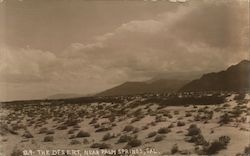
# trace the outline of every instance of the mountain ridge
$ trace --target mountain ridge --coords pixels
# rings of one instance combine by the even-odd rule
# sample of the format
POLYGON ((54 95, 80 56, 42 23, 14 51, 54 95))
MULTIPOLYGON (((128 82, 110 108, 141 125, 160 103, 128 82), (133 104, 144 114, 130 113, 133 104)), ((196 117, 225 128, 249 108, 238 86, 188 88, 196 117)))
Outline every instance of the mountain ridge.
POLYGON ((202 75, 200 79, 196 79, 185 85, 180 89, 181 93, 183 91, 210 91, 214 90, 214 91, 218 90, 223 91, 240 91, 245 89, 250 88, 250 61, 248 60, 242 60, 240 63, 230 66, 225 70, 218 72, 207 73, 202 75))
POLYGON ((160 80, 150 81, 137 82, 135 81, 129 81, 122 83, 122 84, 112 88, 106 90, 102 92, 97 94, 97 96, 106 96, 125 95, 141 94, 146 93, 159 93, 176 91, 184 84, 188 82, 185 80, 174 80, 162 79, 158 79, 160 80))

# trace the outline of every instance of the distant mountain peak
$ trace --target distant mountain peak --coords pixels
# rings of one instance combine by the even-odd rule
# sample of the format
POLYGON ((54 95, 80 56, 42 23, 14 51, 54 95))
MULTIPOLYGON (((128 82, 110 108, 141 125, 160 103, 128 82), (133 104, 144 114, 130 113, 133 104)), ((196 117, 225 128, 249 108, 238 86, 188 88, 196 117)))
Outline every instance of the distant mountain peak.
POLYGON ((122 84, 97 94, 97 96, 107 96, 126 95, 130 95, 148 93, 159 93, 176 91, 184 85, 184 84, 188 82, 185 80, 176 80, 161 79, 157 80, 147 81, 139 82, 133 81, 129 81, 122 83, 122 84))
POLYGON ((250 88, 250 61, 248 60, 242 60, 242 61, 235 65, 229 66, 226 70, 218 72, 214 72, 205 74, 199 79, 194 80, 184 86, 179 90, 182 91, 204 91, 221 90, 236 91, 248 89, 250 88))

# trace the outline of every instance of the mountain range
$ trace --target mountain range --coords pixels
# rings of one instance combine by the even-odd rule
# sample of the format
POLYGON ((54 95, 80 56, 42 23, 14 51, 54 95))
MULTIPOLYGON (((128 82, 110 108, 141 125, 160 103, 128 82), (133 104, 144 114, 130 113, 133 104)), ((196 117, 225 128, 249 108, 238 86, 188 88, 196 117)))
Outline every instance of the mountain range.
MULTIPOLYGON (((126 95, 130 95, 148 93, 154 93, 175 92, 179 92, 202 91, 240 91, 250 89, 250 60, 244 60, 239 63, 235 65, 229 66, 226 70, 218 72, 214 72, 205 74, 193 80, 184 80, 182 76, 181 79, 174 79, 172 78, 174 74, 170 74, 170 76, 166 75, 154 78, 150 80, 141 82, 126 82, 122 84, 99 93, 95 96, 109 96, 126 95)), ((47 98, 50 99, 61 99, 81 97, 84 95, 76 94, 55 94, 47 98)), ((183 77, 187 78, 189 73, 178 73, 186 76, 183 77)), ((193 72, 189 74, 193 76, 193 72)), ((198 77, 198 74, 195 76, 198 77)))
POLYGON ((147 93, 156 93, 171 92, 176 91, 182 87, 183 85, 187 83, 187 81, 185 80, 174 80, 162 79, 158 79, 160 80, 156 80, 141 82, 126 82, 120 85, 113 88, 107 90, 96 95, 99 96, 106 96, 125 95, 129 95, 147 93))
POLYGON ((205 74, 200 78, 192 81, 183 86, 180 90, 181 91, 241 91, 250 88, 250 61, 248 60, 244 60, 239 63, 235 65, 233 65, 226 69, 226 70, 215 73, 211 73, 205 74))
POLYGON ((125 95, 129 95, 147 93, 158 93, 178 91, 180 92, 193 91, 239 91, 244 90, 250 88, 250 60, 244 60, 239 63, 231 66, 224 71, 209 73, 203 75, 199 78, 191 81, 184 80, 166 79, 158 79, 149 81, 141 82, 126 82, 122 84, 97 94, 97 96, 106 96, 125 95))

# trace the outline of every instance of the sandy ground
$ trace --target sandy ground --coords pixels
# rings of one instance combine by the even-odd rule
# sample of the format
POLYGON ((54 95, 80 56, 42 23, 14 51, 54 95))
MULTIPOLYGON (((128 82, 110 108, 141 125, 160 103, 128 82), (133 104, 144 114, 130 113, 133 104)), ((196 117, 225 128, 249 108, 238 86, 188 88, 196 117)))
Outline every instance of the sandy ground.
MULTIPOLYGON (((249 117, 250 95, 246 95, 244 100, 239 101, 234 100, 235 94, 232 94, 224 104, 216 105, 210 105, 170 106, 162 108, 156 103, 151 103, 140 105, 134 105, 134 103, 138 103, 138 99, 121 104, 101 103, 94 103, 86 105, 65 105, 57 107, 40 107, 33 110, 30 107, 17 109, 1 109, 1 118, 2 128, 0 154, 2 156, 13 156, 14 151, 32 150, 34 155, 40 155, 37 150, 46 150, 63 149, 67 150, 71 149, 80 150, 82 155, 88 155, 83 152, 92 151, 91 155, 95 155, 94 151, 99 148, 90 147, 95 143, 104 143, 112 149, 127 149, 128 142, 118 143, 119 138, 123 135, 127 135, 132 137, 136 137, 141 143, 130 149, 148 149, 146 155, 171 155, 171 150, 175 144, 178 146, 178 152, 173 155, 180 155, 191 154, 198 155, 197 149, 201 149, 203 147, 187 141, 188 128, 192 124, 196 124, 206 141, 210 143, 222 136, 229 136, 230 140, 225 149, 219 150, 215 155, 233 156, 239 153, 243 153, 245 148, 249 145, 250 131, 250 119, 249 117), (239 105, 242 106, 240 115, 236 117, 230 118, 233 120, 228 123, 224 124, 219 123, 224 112, 229 113, 239 105), (62 130, 57 128, 69 119, 78 121, 75 125, 68 125, 62 130), (77 133, 82 130, 89 133, 90 136, 82 137, 76 137, 77 133), (164 127, 168 127, 172 125, 167 133, 157 134, 159 129, 164 127), (115 116, 113 109, 124 110, 124 114, 115 116), (202 119, 202 116, 206 115, 210 111, 214 113, 210 119, 202 119), (103 140, 103 136, 109 132, 113 137, 105 141, 103 140), (47 136, 53 136, 53 141, 45 143, 44 138, 47 136), (163 140, 156 142, 154 140, 157 135, 163 135, 163 140), (47 130, 43 133, 39 133, 43 127, 52 131, 51 134, 47 134, 47 130), (149 132, 156 132, 156 136, 148 138, 149 132), (132 130, 124 131, 124 128, 130 124, 132 130), (28 131, 33 137, 23 136, 28 131), (82 117, 79 117, 80 109, 84 111, 82 117), (95 132, 99 127, 105 127, 99 132, 95 132), (177 125, 178 121, 184 122, 184 125, 177 125), (52 115, 54 111, 54 114, 60 112, 61 116, 52 115), (89 123, 94 119, 93 124, 89 123), (240 119, 246 118, 245 121, 240 119), (196 117, 199 113, 200 117, 196 117), (71 129, 71 134, 68 133, 71 129), (185 114, 190 113, 190 115, 185 114)), ((137 155, 145 155, 140 153, 137 155)))

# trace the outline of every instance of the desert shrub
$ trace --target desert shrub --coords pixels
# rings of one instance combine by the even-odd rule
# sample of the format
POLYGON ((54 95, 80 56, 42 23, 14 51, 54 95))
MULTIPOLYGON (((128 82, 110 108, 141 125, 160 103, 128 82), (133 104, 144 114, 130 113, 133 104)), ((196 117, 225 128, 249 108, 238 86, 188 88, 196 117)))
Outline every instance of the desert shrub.
POLYGON ((109 133, 107 133, 103 136, 102 140, 105 141, 110 139, 114 137, 114 136, 109 133))
POLYGON ((228 136, 222 136, 220 137, 219 138, 219 142, 224 146, 225 146, 229 143, 230 143, 231 138, 228 136))
POLYGON ((178 115, 179 113, 178 109, 177 111, 176 109, 174 112, 174 115, 178 115))
POLYGON ((249 144, 246 148, 245 146, 244 153, 245 154, 250 154, 250 146, 249 144))
POLYGON ((185 122, 179 121, 177 122, 177 126, 181 127, 179 126, 185 126, 185 122))
POLYGON ((90 137, 90 134, 87 132, 83 131, 79 131, 77 135, 76 136, 77 138, 86 137, 90 137))
POLYGON ((96 124, 94 124, 94 128, 99 128, 100 126, 100 124, 98 123, 96 124))
POLYGON ((155 132, 150 132, 147 137, 149 138, 153 137, 157 135, 157 132, 153 131, 155 132))
POLYGON ((112 127, 108 126, 101 126, 94 132, 102 132, 107 131, 112 129, 112 127))
POLYGON ((94 118, 88 123, 91 124, 96 124, 98 120, 99 119, 94 118))
POLYGON ((223 124, 227 124, 232 121, 232 120, 228 114, 226 113, 220 116, 220 120, 219 123, 223 124))
POLYGON ((87 140, 86 137, 83 141, 83 144, 89 144, 88 138, 87 140))
POLYGON ((193 143, 195 143, 195 145, 202 145, 206 146, 208 143, 203 136, 204 135, 199 134, 197 135, 190 136, 192 137, 187 140, 187 141, 193 143))
POLYGON ((171 130, 170 129, 166 127, 163 127, 159 129, 158 132, 160 134, 165 134, 170 132, 171 130))
POLYGON ((164 118, 161 116, 156 116, 155 118, 155 122, 165 122, 166 120, 166 118, 164 118))
POLYGON ((194 116, 194 121, 201 121, 201 116, 202 115, 198 114, 194 116))
POLYGON ((76 124, 78 125, 74 125, 73 128, 75 129, 77 129, 81 128, 80 125, 76 124))
POLYGON ((139 116, 135 117, 135 118, 131 120, 131 124, 132 123, 139 121, 144 117, 142 116, 139 116))
POLYGON ((243 110, 242 110, 238 107, 234 108, 230 113, 231 113, 233 117, 239 117, 243 112, 243 110))
POLYGON ((174 154, 178 152, 179 151, 178 146, 177 144, 174 144, 171 150, 171 154, 174 154))
POLYGON ((132 132, 134 134, 139 132, 140 131, 139 128, 134 128, 132 132))
POLYGON ((192 113, 188 112, 186 112, 185 117, 188 117, 192 116, 192 113))
POLYGON ((76 131, 74 129, 70 129, 68 132, 68 134, 72 134, 76 131))
POLYGON ((67 125, 63 124, 61 125, 60 125, 55 129, 62 130, 66 130, 68 128, 67 125))
POLYGON ((92 148, 105 149, 109 149, 111 146, 109 144, 103 143, 95 143, 90 146, 92 148))
POLYGON ((70 134, 69 139, 73 139, 76 138, 75 135, 71 135, 70 134))
POLYGON ((117 142, 120 143, 128 142, 129 141, 133 139, 133 137, 131 136, 126 135, 122 135, 122 137, 121 135, 117 142))
POLYGON ((127 145, 132 147, 136 147, 141 145, 142 143, 142 141, 135 138, 134 138, 130 140, 127 145))
POLYGON ((77 125, 79 121, 75 119, 70 119, 65 122, 63 123, 68 126, 72 126, 77 125))
POLYGON ((11 154, 10 156, 23 156, 23 152, 21 150, 14 148, 14 149, 11 154))
POLYGON ((214 112, 213 111, 209 111, 208 113, 207 111, 207 118, 205 119, 212 119, 214 114, 214 112))
POLYGON ((146 125, 141 128, 143 130, 147 130, 149 127, 146 125))
POLYGON ((28 138, 33 138, 33 135, 28 131, 26 131, 23 135, 23 137, 28 138))
POLYGON ((244 100, 246 95, 247 94, 241 93, 237 95, 234 97, 234 100, 244 100))
POLYGON ((204 149, 204 151, 205 153, 210 155, 211 154, 215 154, 219 151, 226 148, 228 144, 230 141, 230 137, 226 136, 222 136, 220 137, 219 138, 219 139, 214 141, 209 144, 209 146, 205 146, 204 149))
POLYGON ((222 106, 225 108, 231 106, 227 103, 222 106))
POLYGON ((53 142, 54 141, 54 137, 52 136, 45 136, 44 138, 44 142, 53 142))
POLYGON ((128 132, 132 131, 134 128, 132 125, 128 125, 124 127, 123 131, 128 132))
POLYGON ((69 143, 72 145, 80 144, 82 143, 78 140, 73 140, 69 143))
POLYGON ((165 137, 164 135, 157 135, 156 137, 155 135, 154 142, 158 142, 163 140, 165 137))
POLYGON ((156 126, 156 122, 152 121, 153 122, 149 123, 149 125, 154 126, 156 126))
POLYGON ((111 116, 108 118, 110 122, 114 122, 116 118, 115 116, 111 116))
POLYGON ((173 128, 174 126, 174 124, 172 123, 167 127, 169 128, 173 128))
POLYGON ((188 131, 187 135, 190 136, 197 135, 201 133, 200 127, 199 129, 197 126, 198 125, 193 124, 192 123, 188 129, 188 131))
POLYGON ((170 119, 174 118, 173 117, 170 113, 166 115, 168 116, 167 117, 170 119))
POLYGON ((54 134, 56 132, 53 130, 49 130, 45 133, 48 134, 54 134))
POLYGON ((39 134, 46 133, 47 133, 48 129, 49 128, 43 127, 45 128, 41 128, 39 131, 39 134))

